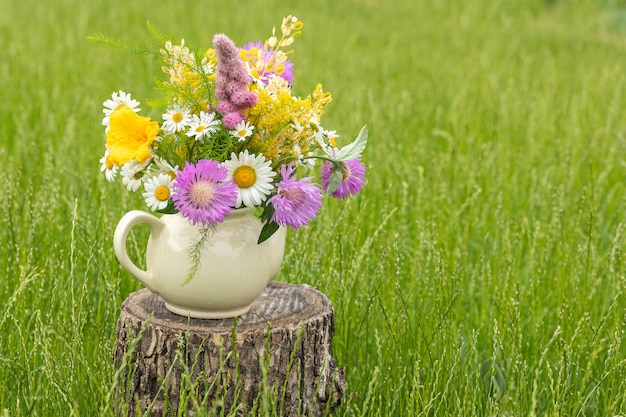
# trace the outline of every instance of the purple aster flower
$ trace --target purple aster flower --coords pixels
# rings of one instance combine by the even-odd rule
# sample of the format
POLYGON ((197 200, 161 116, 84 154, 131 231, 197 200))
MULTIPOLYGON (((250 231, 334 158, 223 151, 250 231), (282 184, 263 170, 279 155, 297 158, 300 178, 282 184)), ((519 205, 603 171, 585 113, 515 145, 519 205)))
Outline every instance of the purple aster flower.
POLYGON ((277 189, 277 193, 268 200, 267 204, 271 204, 274 208, 274 213, 272 217, 272 221, 283 226, 291 226, 294 230, 306 225, 315 218, 322 205, 322 200, 323 194, 321 189, 314 184, 310 183, 310 177, 297 180, 292 177, 296 167, 283 165, 280 170, 282 180, 276 184, 277 189))
POLYGON ((172 200, 176 209, 180 212, 182 216, 187 218, 194 224, 201 223, 204 228, 207 224, 211 226, 223 221, 226 215, 230 213, 236 202, 237 194, 237 185, 231 181, 224 181, 228 173, 227 168, 216 161, 203 159, 194 164, 189 163, 178 174, 172 185, 172 200))
MULTIPOLYGON (((341 199, 345 199, 350 196, 358 193, 362 188, 364 182, 366 167, 361 161, 361 158, 351 160, 345 161, 341 167, 343 176, 339 186, 331 195, 336 198, 341 199)), ((321 179, 324 189, 327 190, 329 185, 329 181, 333 170, 333 164, 327 161, 322 168, 321 179)))
MULTIPOLYGON (((271 75, 278 75, 287 81, 290 85, 293 84, 294 78, 294 70, 293 63, 288 60, 277 65, 282 65, 282 71, 276 72, 277 63, 273 62, 272 63, 275 52, 267 50, 261 41, 254 42, 251 42, 242 47, 242 49, 248 51, 254 48, 261 50, 261 58, 265 65, 261 71, 258 72, 263 76, 260 77, 262 81, 267 82, 271 75), (273 63, 268 69, 268 64, 273 63)), ((253 68, 255 63, 250 63, 253 68)))

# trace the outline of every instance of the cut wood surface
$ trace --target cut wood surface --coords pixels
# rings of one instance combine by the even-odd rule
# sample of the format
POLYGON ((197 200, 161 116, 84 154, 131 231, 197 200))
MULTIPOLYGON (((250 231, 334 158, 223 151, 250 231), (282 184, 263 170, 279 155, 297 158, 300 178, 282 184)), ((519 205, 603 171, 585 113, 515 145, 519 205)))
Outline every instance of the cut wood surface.
POLYGON ((161 297, 145 289, 132 293, 123 304, 117 326, 115 366, 119 374, 118 383, 117 408, 127 415, 134 415, 138 405, 142 413, 151 408, 151 415, 178 415, 179 409, 186 410, 191 416, 198 407, 223 409, 226 413, 237 408, 237 415, 258 414, 270 410, 270 415, 299 416, 324 416, 339 403, 345 388, 344 371, 336 365, 331 344, 334 331, 334 320, 332 304, 324 294, 307 285, 294 285, 272 282, 253 304, 249 312, 235 319, 212 320, 189 318, 173 314, 167 310, 161 297))

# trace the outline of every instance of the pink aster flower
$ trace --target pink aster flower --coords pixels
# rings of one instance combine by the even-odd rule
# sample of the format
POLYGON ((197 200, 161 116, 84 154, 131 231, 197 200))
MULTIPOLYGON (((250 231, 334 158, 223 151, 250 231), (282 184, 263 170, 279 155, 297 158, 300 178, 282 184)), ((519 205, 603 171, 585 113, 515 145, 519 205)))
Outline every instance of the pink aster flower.
POLYGON ((229 214, 234 206, 237 198, 237 185, 231 181, 224 181, 228 173, 228 169, 216 161, 203 159, 194 164, 189 163, 177 175, 172 186, 172 199, 175 209, 179 211, 183 217, 187 218, 194 224, 201 223, 203 227, 224 221, 225 216, 229 214))
POLYGON ((274 208, 274 213, 271 220, 276 223, 283 226, 291 226, 294 230, 306 225, 315 218, 322 205, 322 199, 323 195, 322 190, 314 184, 310 183, 310 177, 297 180, 292 177, 295 170, 294 166, 283 165, 280 170, 282 180, 276 184, 277 189, 277 193, 269 199, 267 204, 271 204, 274 208))
MULTIPOLYGON (((345 199, 350 196, 358 193, 362 188, 364 182, 366 167, 361 161, 361 158, 351 160, 345 161, 342 168, 343 177, 339 186, 331 195, 336 198, 341 199, 345 199)), ((322 168, 321 179, 324 190, 328 189, 330 177, 333 171, 333 164, 327 161, 322 168)))
POLYGON ((293 63, 287 59, 282 65, 280 73, 276 73, 276 63, 274 61, 275 52, 267 50, 261 41, 257 41, 255 42, 251 42, 245 45, 242 49, 248 51, 252 50, 253 48, 257 48, 261 53, 261 58, 264 63, 263 69, 259 71, 261 76, 260 78, 263 82, 267 82, 271 75, 278 75, 287 81, 290 85, 293 84, 294 78, 294 72, 293 63))

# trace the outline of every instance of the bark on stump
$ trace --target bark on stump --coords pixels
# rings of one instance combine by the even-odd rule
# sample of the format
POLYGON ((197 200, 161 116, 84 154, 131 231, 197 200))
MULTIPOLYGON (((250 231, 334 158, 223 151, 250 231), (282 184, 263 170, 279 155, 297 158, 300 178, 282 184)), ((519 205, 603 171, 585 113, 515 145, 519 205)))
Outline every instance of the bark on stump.
POLYGON ((151 415, 178 415, 179 409, 188 415, 207 414, 206 410, 223 410, 227 413, 237 409, 237 415, 253 415, 267 412, 271 415, 298 416, 317 416, 326 414, 339 404, 345 388, 344 369, 338 367, 332 353, 331 343, 334 330, 333 306, 325 295, 307 285, 294 285, 272 282, 247 313, 235 319, 210 320, 188 318, 172 314, 165 307, 162 298, 146 289, 131 294, 123 304, 117 326, 115 365, 118 375, 118 388, 116 406, 119 414, 131 415, 151 409, 151 415))

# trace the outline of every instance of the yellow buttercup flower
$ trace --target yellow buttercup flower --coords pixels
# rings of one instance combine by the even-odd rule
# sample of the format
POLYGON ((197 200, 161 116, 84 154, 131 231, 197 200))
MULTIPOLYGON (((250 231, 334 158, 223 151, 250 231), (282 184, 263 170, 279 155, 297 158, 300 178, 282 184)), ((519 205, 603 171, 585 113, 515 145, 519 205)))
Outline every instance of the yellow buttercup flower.
POLYGON ((124 105, 122 105, 113 111, 110 117, 110 128, 107 134, 106 140, 106 144, 109 150, 107 157, 107 165, 111 164, 120 166, 134 159, 141 163, 145 162, 151 155, 149 149, 158 133, 159 129, 158 122, 152 120, 148 117, 139 116, 132 109, 124 105))

